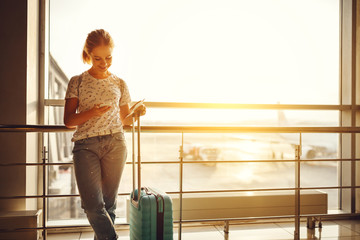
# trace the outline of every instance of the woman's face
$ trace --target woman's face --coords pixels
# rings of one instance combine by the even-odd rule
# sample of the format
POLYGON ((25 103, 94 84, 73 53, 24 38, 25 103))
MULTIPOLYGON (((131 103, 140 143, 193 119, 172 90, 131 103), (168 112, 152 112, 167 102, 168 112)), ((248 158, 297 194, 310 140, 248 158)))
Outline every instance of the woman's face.
POLYGON ((94 48, 90 55, 91 57, 92 62, 92 66, 93 70, 100 72, 98 73, 102 73, 106 72, 111 65, 112 63, 112 48, 108 47, 110 46, 101 45, 94 48))

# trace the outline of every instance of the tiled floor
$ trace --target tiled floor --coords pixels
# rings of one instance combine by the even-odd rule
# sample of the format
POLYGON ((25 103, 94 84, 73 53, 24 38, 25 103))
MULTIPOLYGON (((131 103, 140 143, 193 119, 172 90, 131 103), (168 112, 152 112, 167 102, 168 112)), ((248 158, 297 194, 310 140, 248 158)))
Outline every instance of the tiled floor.
MULTIPOLYGON (((271 240, 294 239, 294 223, 290 222, 276 222, 274 223, 245 223, 237 225, 230 225, 230 232, 227 239, 232 240, 271 240)), ((323 225, 322 229, 317 228, 313 230, 308 230, 306 227, 306 222, 301 222, 300 235, 300 239, 346 240, 351 240, 360 239, 360 221, 352 220, 337 220, 335 221, 323 221, 323 225)), ((187 227, 183 227, 182 234, 182 240, 217 240, 226 239, 223 230, 223 226, 209 226, 187 227)), ((48 234, 47 240, 93 240, 93 232, 83 232, 81 233, 76 233, 48 234)), ((129 230, 123 230, 121 231, 117 231, 119 235, 119 240, 129 240, 129 230)), ((174 240, 178 240, 177 226, 174 226, 174 240)))

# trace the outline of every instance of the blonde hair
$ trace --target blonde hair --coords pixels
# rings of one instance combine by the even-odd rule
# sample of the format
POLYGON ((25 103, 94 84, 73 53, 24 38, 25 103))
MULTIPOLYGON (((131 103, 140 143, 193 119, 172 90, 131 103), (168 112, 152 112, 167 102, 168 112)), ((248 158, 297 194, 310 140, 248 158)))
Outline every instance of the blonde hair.
POLYGON ((112 38, 108 32, 103 29, 98 29, 89 33, 86 39, 83 50, 82 54, 82 58, 84 63, 91 64, 91 58, 90 54, 94 48, 103 45, 108 46, 112 49, 114 47, 114 43, 112 38))

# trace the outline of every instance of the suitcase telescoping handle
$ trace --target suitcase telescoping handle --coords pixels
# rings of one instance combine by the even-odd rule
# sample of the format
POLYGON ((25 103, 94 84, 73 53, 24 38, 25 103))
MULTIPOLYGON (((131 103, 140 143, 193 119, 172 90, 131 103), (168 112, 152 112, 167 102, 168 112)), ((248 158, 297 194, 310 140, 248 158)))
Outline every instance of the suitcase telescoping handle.
POLYGON ((136 114, 133 114, 132 135, 132 160, 133 180, 133 191, 132 202, 137 208, 140 197, 141 193, 141 165, 140 144, 140 130, 141 132, 140 125, 140 113, 136 114), (135 123, 137 120, 137 142, 138 140, 137 147, 137 153, 138 163, 137 161, 138 167, 138 172, 137 176, 138 178, 137 182, 138 182, 137 194, 135 195, 135 145, 135 123))

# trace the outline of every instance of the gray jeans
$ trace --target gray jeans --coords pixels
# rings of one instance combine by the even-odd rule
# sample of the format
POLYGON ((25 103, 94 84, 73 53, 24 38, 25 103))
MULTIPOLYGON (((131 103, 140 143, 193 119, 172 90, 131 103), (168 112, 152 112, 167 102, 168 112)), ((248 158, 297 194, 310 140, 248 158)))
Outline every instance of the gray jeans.
POLYGON ((122 173, 125 165, 127 154, 126 144, 125 140, 124 133, 120 132, 114 134, 92 137, 76 141, 73 151, 74 166, 76 179, 81 199, 81 205, 84 210, 91 225, 95 233, 95 239, 100 240, 110 240, 117 239, 117 235, 114 227, 116 203, 118 189, 122 173))

